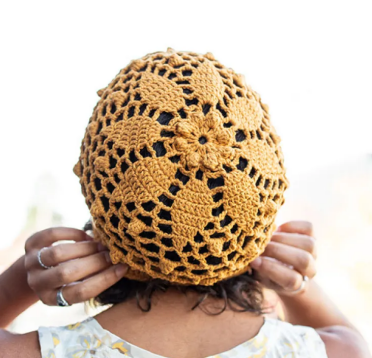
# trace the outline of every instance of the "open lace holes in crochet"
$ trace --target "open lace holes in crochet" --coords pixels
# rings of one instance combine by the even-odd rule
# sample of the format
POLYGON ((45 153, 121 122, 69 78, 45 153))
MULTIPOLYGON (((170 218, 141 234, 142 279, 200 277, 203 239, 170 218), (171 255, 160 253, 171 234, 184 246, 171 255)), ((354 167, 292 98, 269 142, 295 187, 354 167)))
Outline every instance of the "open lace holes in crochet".
POLYGON ((144 158, 148 157, 152 157, 151 153, 148 150, 146 146, 144 147, 140 150, 141 157, 142 156, 144 158))
POLYGON ((141 237, 149 239, 152 239, 156 237, 156 233, 152 231, 143 231, 138 235, 141 237))
POLYGON ((163 137, 167 137, 171 138, 175 136, 174 132, 169 131, 165 130, 162 130, 160 134, 163 137))
POLYGON ((201 136, 201 138, 200 136, 198 140, 199 142, 199 143, 203 145, 204 144, 207 142, 207 138, 205 136, 201 136))
POLYGON ((143 203, 142 206, 144 209, 145 210, 149 212, 153 210, 156 206, 156 205, 153 201, 150 201, 143 203))
POLYGON ((116 215, 112 215, 110 218, 110 221, 114 228, 115 227, 117 229, 118 229, 120 220, 119 219, 116 215))
POLYGON ((232 171, 232 168, 226 165, 223 165, 223 169, 228 173, 232 171))
POLYGON ((164 257, 169 260, 175 262, 180 262, 181 260, 180 256, 176 253, 178 252, 172 251, 166 251, 164 257))
POLYGON ((158 123, 162 125, 168 125, 171 120, 173 119, 173 115, 170 113, 166 112, 162 112, 157 119, 158 123))
POLYGON ((110 194, 112 194, 114 192, 115 188, 115 187, 112 183, 108 182, 106 186, 107 189, 110 194))
POLYGON ((247 167, 248 163, 247 159, 240 157, 239 160, 239 162, 236 167, 237 167, 238 170, 243 171, 247 167))
POLYGON ((173 247, 173 242, 171 238, 169 238, 163 237, 161 240, 162 244, 167 247, 173 247))
POLYGON ((159 201, 163 203, 165 205, 169 207, 171 207, 174 201, 174 200, 167 197, 167 196, 163 194, 158 197, 159 201))
POLYGON ((147 107, 147 104, 143 104, 140 106, 139 115, 142 115, 145 111, 147 107))
POLYGON ((203 242, 203 237, 198 231, 197 233, 194 237, 194 241, 197 243, 199 243, 203 242))
POLYGON ((185 253, 188 253, 192 251, 192 247, 190 243, 189 242, 183 247, 182 251, 185 253))
POLYGON ((225 237, 225 233, 215 233, 211 235, 210 238, 215 239, 221 238, 225 237))
POLYGON ((205 246, 203 246, 199 248, 198 253, 202 255, 208 253, 209 251, 207 247, 205 246))
POLYGON ((222 200, 223 196, 223 192, 219 192, 215 194, 212 196, 214 202, 216 202, 222 200))
POLYGON ((203 275, 209 271, 207 270, 192 270, 191 272, 196 275, 203 275))
POLYGON ((252 241, 253 237, 254 236, 245 236, 244 239, 242 246, 243 249, 245 249, 249 242, 252 241))
POLYGON ((152 224, 152 217, 149 216, 145 216, 141 214, 139 214, 138 213, 137 218, 140 220, 145 224, 148 226, 151 226, 152 224))
POLYGON ((104 211, 107 212, 109 211, 109 199, 105 196, 101 196, 100 199, 102 204, 104 208, 104 211))
POLYGON ((192 90, 188 88, 184 88, 183 91, 185 94, 190 94, 194 92, 192 90))
POLYGON ((159 248, 158 246, 153 243, 146 244, 142 243, 141 242, 141 246, 148 251, 152 253, 158 253, 160 249, 159 248))
POLYGON ((157 157, 161 157, 165 155, 167 152, 163 142, 159 141, 158 141, 153 144, 153 148, 155 152, 157 157))
POLYGON ((136 207, 134 202, 130 202, 126 204, 126 207, 128 210, 130 212, 134 210, 135 210, 136 207))
POLYGON ((210 265, 219 265, 222 261, 222 259, 218 257, 212 256, 213 255, 206 257, 206 262, 210 265))
POLYGON ((170 189, 168 189, 171 194, 176 195, 177 193, 180 189, 180 187, 176 185, 173 185, 173 184, 168 188, 170 189))
POLYGON ((232 122, 226 122, 228 123, 224 123, 223 126, 223 127, 228 128, 232 127, 233 126, 232 122))
POLYGON ((193 75, 192 74, 192 71, 190 70, 186 70, 182 72, 182 74, 184 77, 189 76, 193 75))
POLYGON ((214 223, 211 223, 211 222, 207 224, 204 228, 204 230, 210 230, 214 229, 214 223))
POLYGON ((216 106, 216 109, 221 113, 223 117, 227 117, 227 114, 225 110, 223 109, 222 108, 219 102, 216 106))
POLYGON ((224 208, 223 204, 222 203, 219 207, 212 209, 212 215, 214 216, 218 216, 223 212, 224 208))
POLYGON ((213 178, 209 178, 207 182, 209 189, 213 189, 224 185, 224 179, 221 175, 221 177, 213 178))
POLYGON ((209 110, 210 112, 211 105, 209 104, 205 104, 202 106, 202 110, 204 115, 208 114, 209 110))
POLYGON ((132 163, 136 163, 134 162, 138 161, 138 159, 135 153, 135 152, 134 148, 129 154, 129 159, 132 163))
POLYGON ((160 230, 167 234, 171 234, 172 232, 172 227, 171 225, 163 224, 159 224, 158 227, 160 230))
POLYGON ((202 172, 199 168, 195 174, 195 178, 199 180, 202 180, 203 176, 203 170, 202 172))
POLYGON ((183 119, 185 119, 187 117, 186 112, 182 109, 178 111, 179 116, 183 119))
POLYGON ((101 181, 97 176, 94 180, 94 182, 96 190, 97 191, 101 190, 102 186, 101 181))
POLYGON ((158 214, 158 217, 161 219, 170 221, 172 220, 171 217, 171 212, 163 209, 161 209, 158 214))
POLYGON ((232 218, 230 216, 226 215, 224 219, 220 221, 220 226, 223 227, 227 226, 232 222, 232 218))
POLYGON ((127 170, 129 168, 128 164, 124 161, 123 163, 122 161, 121 168, 121 172, 124 174, 127 170))
POLYGON ((186 185, 190 178, 186 175, 181 172, 179 168, 176 173, 175 177, 180 180, 183 184, 184 185, 186 185))
POLYGON ((200 263, 201 262, 192 256, 189 256, 187 259, 188 263, 189 263, 193 265, 199 265, 200 263))
POLYGON ((236 131, 235 138, 237 142, 241 142, 245 140, 246 138, 246 136, 243 130, 240 129, 236 131))
POLYGON ((196 105, 199 103, 198 99, 196 98, 192 98, 194 99, 185 99, 185 102, 187 106, 196 105))

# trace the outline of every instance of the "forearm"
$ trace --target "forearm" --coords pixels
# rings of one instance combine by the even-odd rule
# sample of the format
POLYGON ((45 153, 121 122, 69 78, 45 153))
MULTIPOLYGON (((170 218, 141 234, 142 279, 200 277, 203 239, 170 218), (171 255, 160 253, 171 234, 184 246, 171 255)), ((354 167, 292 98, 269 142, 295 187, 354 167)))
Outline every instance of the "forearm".
POLYGON ((8 269, 4 273, 0 275, 0 327, 5 327, 9 324, 21 313, 39 299, 30 288, 27 283, 27 274, 24 265, 24 255, 8 269))
POLYGON ((320 287, 316 282, 312 280, 308 284, 307 289, 302 293, 292 296, 279 295, 283 304, 286 320, 292 324, 308 326, 315 328, 314 329, 332 326, 343 326, 351 328, 355 330, 355 328, 341 312, 320 287))

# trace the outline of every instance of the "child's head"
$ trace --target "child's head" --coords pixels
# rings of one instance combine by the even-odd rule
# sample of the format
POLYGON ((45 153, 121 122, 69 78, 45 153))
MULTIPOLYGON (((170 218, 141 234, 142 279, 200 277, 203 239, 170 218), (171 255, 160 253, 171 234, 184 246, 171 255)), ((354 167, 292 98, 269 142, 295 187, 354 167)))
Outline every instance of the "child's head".
POLYGON ((270 122, 267 106, 261 103, 259 95, 246 85, 242 77, 219 63, 210 53, 203 55, 170 50, 154 53, 132 62, 120 72, 106 88, 99 91, 100 99, 89 122, 82 144, 80 159, 74 169, 80 180, 85 198, 93 219, 95 238, 108 247, 113 263, 124 262, 129 265, 128 278, 142 281, 157 278, 179 284, 207 286, 247 271, 250 263, 263 251, 273 232, 276 213, 284 201, 283 193, 288 185, 279 144, 280 140, 270 122))

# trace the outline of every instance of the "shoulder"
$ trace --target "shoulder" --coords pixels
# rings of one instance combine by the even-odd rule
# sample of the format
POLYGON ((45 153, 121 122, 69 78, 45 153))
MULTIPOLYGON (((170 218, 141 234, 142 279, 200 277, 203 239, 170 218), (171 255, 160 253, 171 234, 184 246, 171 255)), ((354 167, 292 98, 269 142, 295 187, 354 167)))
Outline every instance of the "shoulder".
POLYGON ((268 334, 272 343, 273 348, 285 356, 302 357, 310 357, 325 358, 327 357, 324 343, 318 333, 313 328, 309 327, 289 324, 290 323, 272 319, 268 319, 267 322, 268 330, 268 334))
POLYGON ((343 326, 332 326, 316 330, 325 344, 327 352, 329 358, 347 358, 351 357, 356 358, 371 358, 371 354, 369 352, 366 341, 363 338, 357 331, 347 327, 343 326))
POLYGON ((91 327, 91 318, 86 320, 65 326, 47 327, 40 327, 38 330, 38 336, 42 358, 47 357, 64 357, 67 350, 76 350, 76 354, 80 349, 89 349, 92 345, 92 341, 95 340, 91 327))
POLYGON ((38 337, 38 332, 34 331, 26 334, 14 334, 4 330, 0 330, 0 344, 1 348, 0 353, 0 358, 17 358, 21 357, 30 358, 41 358, 40 347, 38 337))

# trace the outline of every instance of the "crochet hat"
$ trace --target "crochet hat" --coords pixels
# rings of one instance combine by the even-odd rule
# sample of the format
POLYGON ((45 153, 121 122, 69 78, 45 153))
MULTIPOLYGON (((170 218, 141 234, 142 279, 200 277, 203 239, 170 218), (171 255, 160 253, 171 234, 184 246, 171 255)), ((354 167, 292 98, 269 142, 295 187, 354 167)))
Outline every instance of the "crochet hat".
POLYGON ((279 144, 280 140, 271 124, 267 106, 262 103, 258 94, 245 84, 244 78, 221 64, 209 53, 204 55, 188 52, 177 52, 169 48, 166 52, 155 52, 132 62, 119 73, 108 86, 98 92, 100 99, 89 121, 81 147, 80 158, 73 171, 80 179, 82 191, 94 222, 94 237, 109 248, 113 263, 123 262, 129 265, 128 278, 142 281, 157 278, 180 284, 209 285, 247 271, 250 262, 262 253, 273 232, 276 213, 284 201, 283 193, 288 185, 279 144))

